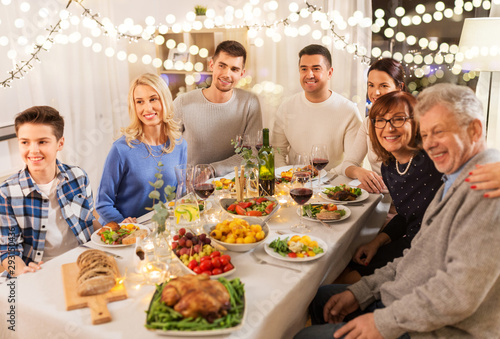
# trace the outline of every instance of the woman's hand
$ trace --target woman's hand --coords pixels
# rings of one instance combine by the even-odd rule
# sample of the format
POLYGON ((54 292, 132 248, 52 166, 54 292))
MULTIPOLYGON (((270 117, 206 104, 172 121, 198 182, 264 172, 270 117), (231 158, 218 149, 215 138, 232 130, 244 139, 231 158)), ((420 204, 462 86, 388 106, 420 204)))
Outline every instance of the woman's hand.
POLYGON ((137 223, 137 219, 134 217, 128 217, 124 219, 121 223, 137 223))
POLYGON ((41 266, 43 263, 43 261, 38 262, 40 263, 31 262, 26 266, 22 268, 19 274, 29 273, 33 273, 42 268, 41 266))
MULTIPOLYGON (((351 169, 351 174, 352 172, 354 178, 358 179, 362 183, 358 187, 363 189, 370 193, 387 193, 387 188, 381 176, 374 172, 364 168, 351 166, 347 169, 351 169)), ((347 175, 348 170, 346 170, 347 175)))
POLYGON ((494 190, 488 192, 484 194, 484 197, 489 198, 493 198, 500 197, 500 162, 495 162, 497 163, 493 163, 482 165, 476 165, 477 168, 471 172, 469 176, 465 181, 476 184, 471 186, 471 189, 478 190, 494 190))

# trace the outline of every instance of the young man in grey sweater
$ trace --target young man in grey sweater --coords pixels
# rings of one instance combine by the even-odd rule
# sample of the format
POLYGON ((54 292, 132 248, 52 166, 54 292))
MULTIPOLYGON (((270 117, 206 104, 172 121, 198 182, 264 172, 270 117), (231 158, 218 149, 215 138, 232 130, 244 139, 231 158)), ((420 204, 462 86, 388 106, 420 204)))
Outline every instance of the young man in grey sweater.
POLYGON ((222 176, 232 171, 235 166, 239 166, 242 161, 241 156, 235 154, 231 140, 235 139, 236 135, 256 135, 257 131, 262 129, 262 117, 260 105, 257 97, 252 93, 235 87, 245 73, 246 50, 239 42, 227 40, 219 44, 209 65, 212 72, 212 83, 209 88, 194 90, 179 96, 174 101, 174 116, 181 121, 181 129, 188 146, 188 163, 193 165, 200 164, 212 164, 216 172, 216 176, 222 176))
POLYGON ((484 121, 482 114, 482 105, 469 88, 450 84, 439 84, 422 91, 414 113, 420 124, 423 146, 439 171, 445 174, 445 182, 438 192, 425 213, 420 231, 413 240, 411 248, 401 257, 355 284, 348 286, 332 285, 321 287, 310 307, 313 325, 303 330, 294 338, 340 338, 347 334, 351 338, 500 338, 500 267, 498 260, 500 253, 500 198, 484 199, 484 192, 471 190, 466 179, 476 165, 500 161, 500 151, 486 148, 484 121))

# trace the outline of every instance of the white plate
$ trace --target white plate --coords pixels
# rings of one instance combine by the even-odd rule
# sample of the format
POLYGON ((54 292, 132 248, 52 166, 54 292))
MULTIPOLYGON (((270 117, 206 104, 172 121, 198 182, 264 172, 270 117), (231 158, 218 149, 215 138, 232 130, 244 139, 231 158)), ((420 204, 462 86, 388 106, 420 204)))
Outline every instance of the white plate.
MULTIPOLYGON (((321 197, 337 204, 344 204, 355 203, 360 202, 365 200, 369 197, 369 193, 363 189, 360 190, 362 190, 362 194, 352 201, 342 201, 331 199, 322 191, 320 194, 321 197)), ((333 187, 335 186, 331 186, 329 187, 333 187)), ((324 187, 323 190, 325 189, 324 187)))
MULTIPOLYGON (((107 244, 101 240, 101 237, 96 233, 100 230, 96 230, 91 236, 91 241, 96 244, 103 247, 124 247, 132 245, 135 245, 135 243, 131 244, 116 244, 118 245, 107 244)), ((130 223, 142 229, 148 230, 147 231, 149 235, 150 231, 149 228, 144 225, 132 223, 130 223)), ((126 225, 131 224, 129 223, 121 223, 118 225, 126 225)))
POLYGON ((264 245, 265 252, 272 257, 283 261, 296 262, 303 262, 315 260, 321 258, 328 250, 328 245, 321 239, 314 236, 307 235, 313 240, 317 241, 318 245, 323 249, 323 253, 320 253, 313 257, 295 258, 291 258, 287 256, 284 257, 279 254, 269 247, 270 243, 279 237, 281 239, 287 238, 291 239, 294 235, 303 236, 305 234, 294 234, 289 234, 278 236, 268 239, 264 245))
MULTIPOLYGON (((345 210, 346 214, 339 219, 333 220, 323 220, 323 221, 328 223, 331 222, 335 222, 344 220, 348 218, 351 214, 351 213, 350 209, 342 205, 337 205, 337 208, 340 210, 345 210)), ((319 222, 320 221, 316 218, 311 218, 306 215, 302 217, 306 220, 319 222)), ((318 203, 311 203, 312 205, 323 204, 328 204, 328 202, 322 202, 318 203)), ((302 209, 297 209, 297 213, 300 217, 300 210, 302 209)))
MULTIPOLYGON (((275 169, 275 175, 277 178, 281 178, 281 174, 282 172, 286 172, 293 168, 292 164, 288 166, 285 166, 275 169)), ((322 169, 319 173, 319 177, 322 178, 326 176, 327 174, 326 170, 322 169)), ((319 178, 315 177, 311 180, 316 180, 319 178)))
MULTIPOLYGON (((236 269, 233 264, 233 269, 229 271, 225 272, 222 273, 222 274, 210 276, 211 279, 215 280, 221 277, 225 277, 232 274, 236 271, 236 269)), ((174 254, 173 257, 175 257, 183 268, 184 271, 189 274, 195 275, 197 274, 188 267, 174 254)))

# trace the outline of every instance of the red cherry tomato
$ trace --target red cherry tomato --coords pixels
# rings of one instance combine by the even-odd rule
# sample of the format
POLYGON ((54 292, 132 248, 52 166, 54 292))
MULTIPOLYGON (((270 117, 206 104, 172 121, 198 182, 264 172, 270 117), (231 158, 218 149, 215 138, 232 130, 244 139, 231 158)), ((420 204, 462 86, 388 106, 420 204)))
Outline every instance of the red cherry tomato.
POLYGON ((212 261, 212 266, 215 268, 220 268, 222 265, 220 259, 220 257, 214 257, 213 259, 212 257, 211 263, 212 261))
POLYGON ((261 197, 257 199, 256 202, 258 204, 260 204, 265 201, 268 201, 268 199, 264 197, 261 197))
POLYGON ((213 258, 221 256, 221 253, 219 251, 215 251, 210 254, 210 258, 213 258))
POLYGON ((234 266, 230 263, 228 263, 228 264, 224 266, 223 271, 226 272, 230 271, 230 270, 234 269, 234 266))
POLYGON ((223 270, 220 268, 214 268, 212 271, 212 275, 218 275, 223 273, 223 270))
POLYGON ((235 208, 236 213, 240 215, 245 215, 246 213, 245 208, 244 210, 241 206, 237 205, 235 208))
POLYGON ((293 252, 289 252, 291 253, 288 253, 288 257, 293 258, 297 258, 297 254, 293 252))
POLYGON ((211 257, 207 255, 208 256, 204 256, 200 258, 200 262, 206 261, 207 260, 211 260, 211 257))
POLYGON ((236 204, 232 204, 227 207, 227 211, 234 211, 236 206, 237 206, 236 204))
POLYGON ((248 216, 262 216, 262 212, 260 211, 250 210, 252 211, 247 211, 246 214, 248 216))
POLYGON ((200 267, 202 271, 210 271, 214 268, 213 267, 211 260, 204 260, 206 261, 202 261, 199 266, 200 267))
POLYGON ((202 272, 201 268, 198 266, 197 266, 192 269, 194 273, 195 272, 197 274, 201 274, 202 272))
POLYGON ((220 261, 223 267, 224 266, 225 266, 230 263, 231 257, 228 255, 223 255, 220 257, 220 261))
POLYGON ((252 206, 252 203, 250 202, 241 202, 237 204, 242 207, 244 209, 248 208, 248 207, 252 206))
POLYGON ((188 265, 188 268, 192 270, 196 267, 198 266, 198 262, 194 259, 190 261, 188 265))
POLYGON ((268 214, 269 214, 273 211, 274 205, 274 203, 270 203, 265 209, 265 213, 268 214))
POLYGON ((336 211, 338 209, 336 205, 334 204, 328 204, 327 209, 329 211, 336 211))
POLYGON ((201 275, 202 274, 206 274, 210 276, 212 275, 212 272, 209 270, 205 271, 202 271, 201 275))

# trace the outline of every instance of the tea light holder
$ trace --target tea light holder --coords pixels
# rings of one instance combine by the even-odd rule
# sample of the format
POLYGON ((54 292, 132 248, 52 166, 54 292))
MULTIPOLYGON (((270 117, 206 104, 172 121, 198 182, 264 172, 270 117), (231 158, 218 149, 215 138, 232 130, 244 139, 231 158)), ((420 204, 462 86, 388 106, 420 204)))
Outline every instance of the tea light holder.
POLYGON ((145 279, 146 283, 151 284, 160 284, 165 281, 168 275, 168 266, 166 263, 158 261, 150 261, 143 264, 142 268, 142 272, 145 279))

